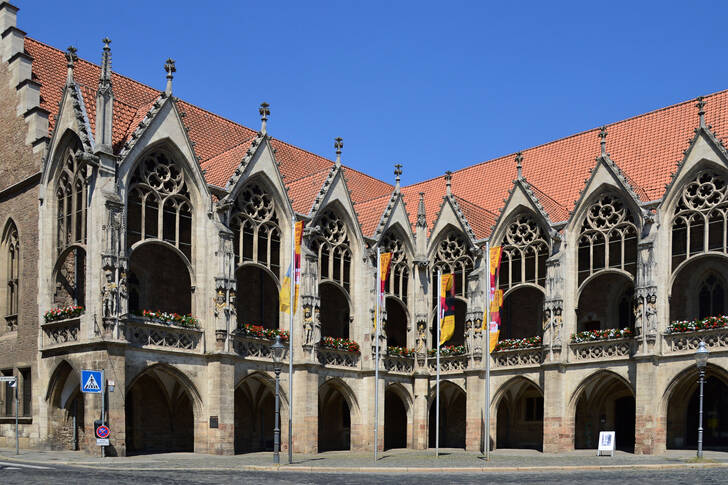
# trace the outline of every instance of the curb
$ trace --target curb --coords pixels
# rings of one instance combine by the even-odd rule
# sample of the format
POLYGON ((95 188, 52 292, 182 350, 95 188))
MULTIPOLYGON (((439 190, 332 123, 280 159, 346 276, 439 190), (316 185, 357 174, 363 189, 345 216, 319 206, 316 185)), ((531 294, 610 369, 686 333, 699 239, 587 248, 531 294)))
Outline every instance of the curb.
POLYGON ((13 462, 47 466, 60 465, 78 468, 126 471, 170 472, 183 470, 200 472, 219 471, 240 471, 298 473, 334 473, 383 474, 416 473, 427 474, 450 473, 503 473, 526 472, 562 472, 585 471, 648 470, 652 471, 713 468, 728 468, 728 463, 721 462, 713 463, 681 463, 647 464, 593 465, 575 465, 517 466, 469 467, 396 467, 360 466, 362 467, 279 465, 244 465, 237 467, 160 467, 110 466, 97 462, 82 462, 26 460, 0 455, 0 460, 13 462))

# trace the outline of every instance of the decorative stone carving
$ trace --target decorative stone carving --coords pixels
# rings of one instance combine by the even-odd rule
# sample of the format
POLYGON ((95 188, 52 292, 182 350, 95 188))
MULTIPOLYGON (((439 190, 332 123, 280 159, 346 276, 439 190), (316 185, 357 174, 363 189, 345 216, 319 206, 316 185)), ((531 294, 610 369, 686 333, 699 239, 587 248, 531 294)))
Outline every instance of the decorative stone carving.
POLYGON ((417 325, 417 334, 416 351, 418 354, 426 352, 427 346, 427 325, 426 321, 422 320, 418 320, 417 325))
MULTIPOLYGON (((455 356, 440 356, 440 373, 454 373, 463 371, 468 368, 469 357, 466 355, 459 355, 455 356)), ((435 374, 437 366, 437 361, 436 357, 432 357, 427 360, 429 371, 435 374)))
MULTIPOLYGON (((233 334, 233 350, 239 355, 246 358, 270 360, 271 362, 273 356, 271 347, 275 341, 249 337, 233 334)), ((286 344, 284 351, 284 358, 287 358, 288 348, 286 344)))
POLYGON ((106 282, 102 288, 102 314, 104 319, 112 318, 117 315, 117 305, 119 293, 119 289, 117 284, 114 280, 114 275, 112 271, 107 269, 105 273, 106 282))
POLYGON ((79 338, 80 322, 80 318, 73 318, 71 319, 63 320, 42 324, 43 336, 43 344, 44 348, 55 345, 78 342, 79 338))
POLYGON ((324 348, 317 348, 317 354, 318 360, 321 365, 328 366, 333 366, 354 368, 358 367, 360 354, 357 352, 350 352, 324 348))
POLYGON ((414 361, 413 357, 388 355, 383 358, 383 365, 385 370, 391 373, 398 373, 411 374, 414 370, 414 361))
POLYGON ((720 328, 716 329, 700 330, 691 332, 671 333, 663 334, 667 343, 669 352, 694 352, 702 340, 711 349, 721 349, 728 348, 728 328, 720 328))
POLYGON ((572 355, 574 360, 606 360, 618 358, 630 357, 634 351, 634 342, 632 338, 621 339, 576 343, 570 344, 572 355))
POLYGON ((201 343, 203 334, 202 330, 189 328, 176 327, 147 322, 143 323, 130 320, 126 326, 126 339, 132 345, 143 347, 159 347, 183 351, 190 351, 201 352, 201 343))
POLYGON ((499 351, 493 353, 493 362, 495 367, 540 366, 543 362, 543 352, 541 348, 531 348, 527 349, 519 349, 499 351))

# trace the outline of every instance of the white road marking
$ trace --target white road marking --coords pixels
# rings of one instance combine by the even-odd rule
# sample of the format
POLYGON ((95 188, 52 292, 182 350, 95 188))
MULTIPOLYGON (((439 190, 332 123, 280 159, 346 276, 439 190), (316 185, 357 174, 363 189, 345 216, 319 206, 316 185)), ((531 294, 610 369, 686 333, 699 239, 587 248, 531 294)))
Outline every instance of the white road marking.
POLYGON ((43 470, 52 469, 49 467, 40 466, 34 465, 29 465, 18 463, 0 462, 0 468, 9 469, 27 468, 30 469, 45 469, 43 470))

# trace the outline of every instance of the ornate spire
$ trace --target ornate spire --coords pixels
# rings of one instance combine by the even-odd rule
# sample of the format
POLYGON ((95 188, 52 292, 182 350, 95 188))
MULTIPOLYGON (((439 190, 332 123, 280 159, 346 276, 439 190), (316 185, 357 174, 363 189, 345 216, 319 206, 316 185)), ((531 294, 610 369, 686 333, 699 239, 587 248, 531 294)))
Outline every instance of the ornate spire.
POLYGON ((607 155, 606 148, 606 139, 607 135, 606 126, 602 126, 598 135, 600 139, 600 144, 601 156, 605 156, 607 155))
POLYGON ((702 128, 706 128, 705 115, 704 108, 706 104, 702 95, 696 98, 696 107, 698 108, 699 122, 699 126, 702 128))
POLYGON ((416 226, 419 227, 427 227, 424 199, 425 192, 419 192, 419 199, 417 215, 417 219, 416 226))
POLYGON ((107 37, 102 40, 104 44, 102 56, 101 70, 100 74, 99 83, 99 90, 102 91, 111 88, 111 53, 110 46, 111 40, 107 37))
POLYGON ((175 65, 175 61, 169 57, 165 63, 164 68, 167 74, 166 77, 167 82, 166 85, 165 94, 169 97, 172 93, 172 85, 173 75, 176 71, 175 65))
POLYGON ((67 77, 66 84, 68 85, 74 83, 74 76, 73 74, 75 62, 79 59, 76 53, 77 49, 73 46, 69 46, 66 51, 65 55, 67 62, 67 77))
POLYGON ((267 132, 267 121, 270 114, 269 104, 266 102, 262 102, 259 108, 259 113, 261 117, 261 133, 266 134, 267 132))
POLYGON ((448 171, 445 172, 445 174, 444 178, 446 182, 446 193, 448 196, 452 195, 452 183, 451 185, 452 177, 452 172, 448 170, 448 171))
POLYGON ((402 166, 403 165, 398 163, 394 165, 395 169, 394 171, 395 177, 395 190, 399 192, 400 186, 400 177, 403 172, 401 171, 402 166))
POLYGON ((335 140, 334 147, 336 151, 336 167, 341 166, 341 150, 343 147, 343 138, 339 137, 338 136, 335 140))
POLYGON ((518 152, 516 155, 515 159, 517 167, 517 177, 519 180, 523 180, 522 167, 522 163, 523 159, 522 152, 518 152))

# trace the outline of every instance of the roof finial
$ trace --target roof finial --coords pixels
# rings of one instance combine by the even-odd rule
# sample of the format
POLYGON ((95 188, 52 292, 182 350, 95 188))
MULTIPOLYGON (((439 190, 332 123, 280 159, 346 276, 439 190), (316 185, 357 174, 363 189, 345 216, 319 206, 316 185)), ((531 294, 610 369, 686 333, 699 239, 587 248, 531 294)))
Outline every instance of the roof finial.
POLYGON ((605 156, 607 155, 606 148, 606 138, 608 133, 606 129, 606 126, 602 126, 598 135, 599 139, 600 137, 600 142, 601 156, 605 156))
POLYGON ((448 196, 452 194, 451 184, 452 176, 452 171, 449 170, 445 172, 445 174, 444 178, 446 182, 446 192, 448 196))
POLYGON ((419 199, 417 215, 417 221, 416 225, 419 227, 426 227, 427 223, 426 222, 426 216, 424 199, 425 193, 423 192, 419 192, 419 199))
POLYGON ((334 147, 336 151, 336 166, 340 166, 341 164, 341 150, 343 147, 343 138, 339 137, 338 136, 335 140, 334 147))
POLYGON ((165 94, 169 97, 172 93, 172 85, 173 75, 176 71, 175 65, 175 61, 169 57, 165 63, 164 68, 167 73, 166 77, 167 81, 166 85, 165 94))
POLYGON ((703 96, 700 96, 696 98, 697 103, 695 107, 698 107, 699 122, 700 127, 702 128, 706 128, 705 115, 704 106, 705 108, 706 103, 703 96))
POLYGON ((66 51, 65 56, 67 60, 67 77, 66 84, 68 85, 74 83, 73 71, 75 62, 79 59, 76 53, 77 49, 73 46, 69 46, 66 51))
POLYGON ((517 167, 517 177, 519 180, 523 179, 522 168, 522 163, 523 159, 522 152, 518 152, 516 155, 515 159, 517 167))
POLYGON ((111 53, 110 46, 111 40, 107 37, 101 40, 104 44, 102 58, 101 71, 99 81, 99 89, 105 88, 111 85, 111 53))
POLYGON ((400 177, 403 172, 402 171, 402 164, 398 163, 394 165, 395 169, 394 171, 396 184, 395 186, 395 190, 399 190, 400 186, 400 177))
POLYGON ((270 114, 269 104, 266 102, 262 102, 259 108, 259 113, 261 117, 261 133, 266 135, 267 131, 267 121, 270 114))

